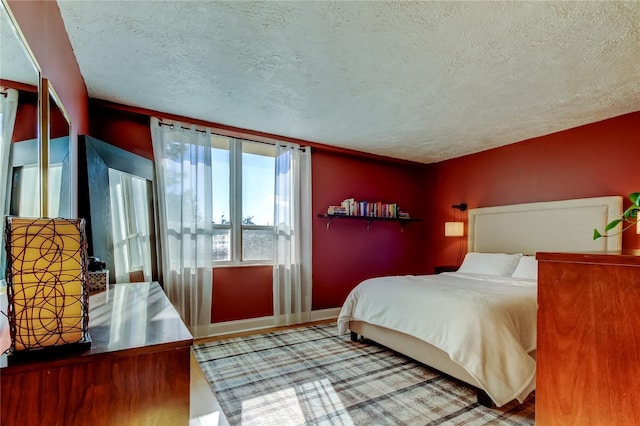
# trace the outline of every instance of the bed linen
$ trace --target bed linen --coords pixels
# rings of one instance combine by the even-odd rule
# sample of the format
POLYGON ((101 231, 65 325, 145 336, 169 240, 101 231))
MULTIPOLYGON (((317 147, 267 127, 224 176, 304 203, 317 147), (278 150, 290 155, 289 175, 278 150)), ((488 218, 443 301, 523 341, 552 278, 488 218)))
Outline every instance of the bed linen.
POLYGON ((411 335, 428 343, 447 353, 452 360, 466 370, 482 387, 498 407, 515 399, 522 402, 535 387, 535 360, 528 354, 536 348, 536 328, 537 288, 535 280, 455 272, 435 275, 379 277, 365 280, 352 290, 344 303, 338 318, 338 330, 341 335, 347 332, 349 320, 358 320, 411 335))

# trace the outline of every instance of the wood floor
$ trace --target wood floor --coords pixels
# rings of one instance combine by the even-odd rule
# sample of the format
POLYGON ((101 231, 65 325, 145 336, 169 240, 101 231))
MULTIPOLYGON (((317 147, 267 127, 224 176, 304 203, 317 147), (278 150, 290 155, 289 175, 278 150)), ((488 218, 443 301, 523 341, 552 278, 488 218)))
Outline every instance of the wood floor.
POLYGON ((190 412, 190 426, 228 426, 229 424, 198 363, 192 353, 191 360, 190 412))

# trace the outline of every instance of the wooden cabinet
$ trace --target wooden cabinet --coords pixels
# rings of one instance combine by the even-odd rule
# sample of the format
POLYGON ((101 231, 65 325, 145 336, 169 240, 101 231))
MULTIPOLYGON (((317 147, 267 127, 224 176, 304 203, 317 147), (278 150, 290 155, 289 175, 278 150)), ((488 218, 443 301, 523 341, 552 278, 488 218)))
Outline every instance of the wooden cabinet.
POLYGON ((617 254, 592 254, 538 253, 539 271, 537 340, 536 425, 598 425, 640 425, 640 251, 636 250, 617 254))
MULTIPOLYGON (((90 317, 89 330, 92 340, 91 349, 80 353, 54 357, 43 354, 41 358, 22 361, 16 356, 1 355, 0 360, 1 389, 0 418, 3 426, 20 425, 187 425, 189 421, 190 387, 190 350, 193 339, 158 283, 114 284, 106 291, 90 297, 90 317)), ((6 321, 0 324, 3 347, 7 346, 6 321)))

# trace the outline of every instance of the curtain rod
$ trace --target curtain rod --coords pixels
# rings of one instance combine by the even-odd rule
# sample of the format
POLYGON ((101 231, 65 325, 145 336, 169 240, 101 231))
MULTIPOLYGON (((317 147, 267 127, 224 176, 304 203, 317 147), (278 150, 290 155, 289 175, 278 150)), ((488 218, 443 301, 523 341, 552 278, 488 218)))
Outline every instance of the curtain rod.
POLYGON ((8 95, 8 93, 4 91, 0 91, 0 95, 5 96, 3 97, 7 97, 8 95))
MULTIPOLYGON (((173 129, 175 126, 174 124, 170 123, 166 123, 159 121, 159 126, 167 126, 173 129)), ((208 131, 204 130, 195 129, 196 132, 205 133, 208 131)), ((180 126, 181 129, 187 130, 191 130, 191 128, 180 126)))
MULTIPOLYGON (((276 143, 267 142, 263 141, 259 141, 243 138, 232 138, 228 136, 212 132, 210 133, 219 136, 226 137, 232 139, 236 139, 245 140, 250 142, 259 143, 275 146, 276 143)), ((173 129, 176 126, 172 123, 165 123, 159 120, 158 122, 159 126, 167 126, 173 129)), ((303 150, 312 148, 308 146, 301 146, 297 149, 303 150)), ((208 131, 195 129, 196 132, 205 133, 208 131)), ((191 130, 191 128, 180 126, 181 129, 187 130, 191 130)))

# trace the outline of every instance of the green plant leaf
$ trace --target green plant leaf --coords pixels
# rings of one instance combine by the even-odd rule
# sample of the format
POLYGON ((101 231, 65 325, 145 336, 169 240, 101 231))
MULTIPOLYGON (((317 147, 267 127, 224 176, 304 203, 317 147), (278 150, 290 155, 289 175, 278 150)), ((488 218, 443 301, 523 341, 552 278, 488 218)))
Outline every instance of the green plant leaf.
POLYGON ((605 228, 605 232, 610 230, 614 228, 621 222, 622 222, 622 219, 616 219, 607 224, 605 228))
POLYGON ((612 235, 617 235, 625 231, 640 222, 640 192, 634 192, 629 195, 629 198, 633 204, 623 212, 619 218, 612 221, 607 224, 604 230, 604 235, 594 228, 593 240, 597 240, 598 238, 613 236, 606 234, 622 222, 626 222, 631 225, 626 225, 614 234, 612 235))
POLYGON ((640 211, 640 207, 635 205, 631 205, 627 210, 626 209, 622 216, 624 219, 628 219, 631 217, 636 217, 636 213, 639 209, 640 211))

